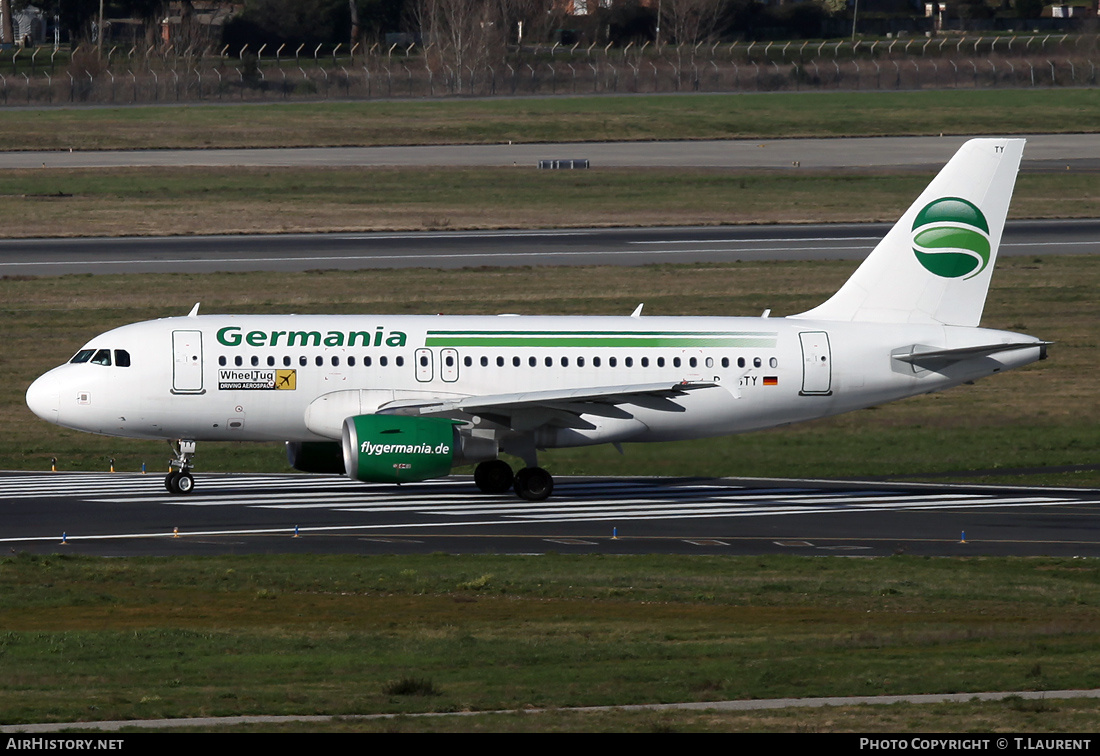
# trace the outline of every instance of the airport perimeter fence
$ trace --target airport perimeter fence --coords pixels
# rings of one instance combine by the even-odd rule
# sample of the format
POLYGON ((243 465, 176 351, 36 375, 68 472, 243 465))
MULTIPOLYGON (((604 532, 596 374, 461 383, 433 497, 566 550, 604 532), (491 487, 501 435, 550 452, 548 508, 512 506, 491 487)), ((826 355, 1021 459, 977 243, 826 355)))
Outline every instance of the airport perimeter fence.
POLYGON ((340 45, 323 55, 319 46, 310 57, 274 57, 224 49, 176 54, 156 48, 100 51, 78 47, 56 64, 57 55, 16 54, 0 68, 0 105, 92 103, 106 104, 341 99, 349 100, 461 96, 564 95, 629 93, 959 89, 1096 86, 1100 59, 1098 35, 946 36, 942 37, 863 41, 717 43, 691 46, 564 47, 559 45, 512 50, 504 59, 461 62, 445 49, 411 47, 339 52, 340 45))

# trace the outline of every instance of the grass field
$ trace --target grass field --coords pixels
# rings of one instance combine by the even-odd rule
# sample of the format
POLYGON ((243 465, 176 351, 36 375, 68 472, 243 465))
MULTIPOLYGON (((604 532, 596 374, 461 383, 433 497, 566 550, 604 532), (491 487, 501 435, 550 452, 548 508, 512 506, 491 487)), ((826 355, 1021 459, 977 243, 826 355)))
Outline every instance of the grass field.
POLYGON ((369 102, 316 102, 295 104, 9 109, 0 120, 0 142, 7 150, 128 149, 311 146, 694 139, 956 134, 1088 133, 1099 130, 1100 90, 1067 89, 656 95, 432 100, 369 102))
MULTIPOLYGON (((158 169, 63 170, 45 169, 9 171, 0 177, 0 216, 5 217, 5 237, 154 235, 490 228, 576 227, 895 220, 935 173, 739 173, 698 169, 604 169, 585 171, 535 171, 527 168, 369 169, 282 168, 223 171, 202 168, 158 169)), ((1019 179, 1012 210, 1012 218, 1100 216, 1100 182, 1093 172, 1024 173, 1019 179)))
MULTIPOLYGON (((0 652, 6 676, 0 695, 3 723, 258 714, 468 711, 811 696, 1100 688, 1094 650, 1100 638, 1100 567, 1088 561, 894 558, 875 560, 768 557, 435 556, 412 557, 261 556, 178 559, 112 559, 19 556, 0 560, 0 652)), ((663 712, 580 714, 558 712, 536 719, 497 715, 439 722, 339 723, 313 728, 340 730, 725 730, 917 732, 959 730, 1056 732, 1094 732, 1100 707, 1096 701, 1009 701, 1001 703, 732 714, 663 712)))

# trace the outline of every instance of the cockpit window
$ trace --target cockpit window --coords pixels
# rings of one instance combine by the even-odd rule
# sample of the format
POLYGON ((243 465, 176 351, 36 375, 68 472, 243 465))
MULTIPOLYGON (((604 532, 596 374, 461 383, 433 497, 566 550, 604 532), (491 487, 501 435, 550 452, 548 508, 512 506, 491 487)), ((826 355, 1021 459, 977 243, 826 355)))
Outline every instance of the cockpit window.
MULTIPOLYGON (((73 364, 89 363, 106 366, 112 366, 112 349, 81 349, 69 362, 73 364)), ((131 367, 131 358, 128 350, 115 349, 113 364, 118 367, 131 367)))

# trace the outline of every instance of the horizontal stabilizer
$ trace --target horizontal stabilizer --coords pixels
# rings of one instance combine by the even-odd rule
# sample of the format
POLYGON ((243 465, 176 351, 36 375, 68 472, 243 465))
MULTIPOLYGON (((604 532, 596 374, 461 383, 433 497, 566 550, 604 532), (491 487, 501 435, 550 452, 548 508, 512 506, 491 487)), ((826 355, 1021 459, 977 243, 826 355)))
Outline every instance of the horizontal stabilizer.
POLYGON ((942 365, 967 359, 986 356, 1002 352, 1026 348, 1041 348, 1041 359, 1046 358, 1046 348, 1053 342, 1037 341, 1028 341, 943 349, 929 349, 925 351, 916 351, 922 348, 918 346, 911 348, 915 351, 894 354, 893 359, 923 367, 928 367, 932 365, 942 365))

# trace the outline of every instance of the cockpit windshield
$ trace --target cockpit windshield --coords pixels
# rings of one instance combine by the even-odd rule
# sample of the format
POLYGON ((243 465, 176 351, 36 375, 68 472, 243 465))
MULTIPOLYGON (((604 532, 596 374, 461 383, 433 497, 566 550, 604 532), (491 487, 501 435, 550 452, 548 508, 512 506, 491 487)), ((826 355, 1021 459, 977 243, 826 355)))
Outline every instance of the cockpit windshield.
POLYGON ((114 357, 112 362, 112 350, 108 349, 81 349, 69 362, 72 364, 89 363, 106 366, 129 367, 131 363, 129 351, 118 349, 113 350, 114 357))

